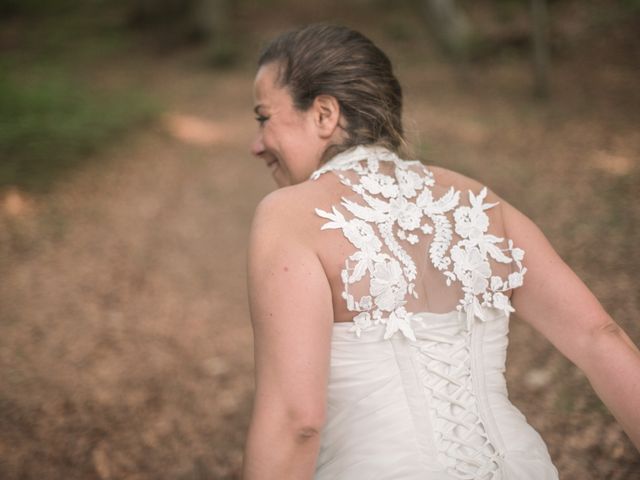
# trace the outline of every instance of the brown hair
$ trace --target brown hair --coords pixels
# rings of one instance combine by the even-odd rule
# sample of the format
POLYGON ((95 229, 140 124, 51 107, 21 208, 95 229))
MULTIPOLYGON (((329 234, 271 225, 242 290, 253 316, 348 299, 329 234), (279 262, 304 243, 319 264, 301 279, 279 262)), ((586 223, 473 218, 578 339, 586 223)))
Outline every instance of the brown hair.
POLYGON ((391 63, 387 56, 364 35, 346 27, 322 24, 315 24, 282 34, 267 44, 259 56, 258 67, 274 62, 279 63, 280 69, 278 80, 280 86, 288 88, 296 108, 303 111, 308 109, 318 95, 330 95, 336 98, 347 122, 346 129, 348 138, 345 144, 334 146, 334 154, 356 145, 376 143, 397 152, 404 143, 402 123, 402 93, 400 85, 393 73, 391 63))

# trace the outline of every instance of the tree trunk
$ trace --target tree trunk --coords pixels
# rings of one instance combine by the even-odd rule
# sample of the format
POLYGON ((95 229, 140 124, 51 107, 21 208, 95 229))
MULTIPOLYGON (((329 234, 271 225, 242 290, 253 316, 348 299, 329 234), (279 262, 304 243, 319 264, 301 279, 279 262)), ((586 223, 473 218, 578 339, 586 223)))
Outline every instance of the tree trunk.
POLYGON ((188 22, 195 33, 205 37, 223 37, 231 32, 230 20, 230 2, 227 0, 196 0, 192 2, 192 8, 190 9, 188 22))
POLYGON ((423 0, 423 7, 427 20, 430 29, 443 50, 448 54, 458 59, 465 59, 468 55, 472 43, 473 31, 470 21, 465 13, 454 0, 423 0))
POLYGON ((550 59, 548 34, 549 28, 548 9, 546 0, 531 0, 532 41, 532 48, 534 79, 534 92, 536 96, 543 98, 548 97, 549 93, 549 57, 550 59))

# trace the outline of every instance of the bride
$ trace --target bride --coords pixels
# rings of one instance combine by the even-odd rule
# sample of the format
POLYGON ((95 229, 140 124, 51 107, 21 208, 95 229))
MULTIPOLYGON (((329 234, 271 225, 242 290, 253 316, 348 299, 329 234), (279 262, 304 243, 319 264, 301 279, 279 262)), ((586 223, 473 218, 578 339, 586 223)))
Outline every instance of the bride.
POLYGON ((542 439, 508 398, 504 373, 509 318, 512 311, 539 331, 586 374, 596 392, 640 449, 640 352, 571 269, 561 259, 535 224, 498 195, 474 180, 449 170, 402 158, 402 92, 388 59, 369 39, 345 27, 314 25, 280 35, 261 53, 254 92, 259 131, 251 152, 266 164, 279 188, 259 202, 252 225, 248 254, 248 288, 255 349, 256 392, 243 463, 243 479, 440 479, 499 479, 538 480, 559 478, 542 439))

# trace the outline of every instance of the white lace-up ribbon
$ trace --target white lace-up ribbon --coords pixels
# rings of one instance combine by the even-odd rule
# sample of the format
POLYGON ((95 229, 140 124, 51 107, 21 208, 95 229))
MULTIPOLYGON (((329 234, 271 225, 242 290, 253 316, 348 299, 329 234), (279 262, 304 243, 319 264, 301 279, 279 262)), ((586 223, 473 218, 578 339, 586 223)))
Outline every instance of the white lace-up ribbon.
POLYGON ((486 480, 495 479, 500 467, 497 460, 500 454, 489 438, 484 424, 478 412, 478 408, 473 386, 471 366, 470 333, 468 329, 452 334, 425 331, 421 329, 418 341, 412 344, 418 361, 421 366, 420 377, 426 393, 429 398, 430 415, 433 426, 439 458, 446 466, 450 474, 465 480, 486 480))

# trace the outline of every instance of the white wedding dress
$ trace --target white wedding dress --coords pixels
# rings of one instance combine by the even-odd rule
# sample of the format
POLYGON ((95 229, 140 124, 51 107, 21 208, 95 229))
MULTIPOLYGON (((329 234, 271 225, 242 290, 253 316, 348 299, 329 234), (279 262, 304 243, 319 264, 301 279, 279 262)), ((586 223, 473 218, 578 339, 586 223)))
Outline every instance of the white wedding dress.
POLYGON ((524 252, 502 236, 498 203, 486 203, 487 189, 461 191, 450 185, 440 185, 431 170, 419 162, 404 160, 382 147, 359 146, 335 156, 311 175, 311 181, 331 172, 350 192, 328 210, 316 209, 316 214, 328 220, 321 228, 341 231, 353 248, 342 269, 343 297, 354 321, 334 323, 328 391, 327 421, 323 430, 315 480, 449 480, 470 479, 549 480, 559 478, 542 439, 508 398, 504 375, 509 317, 512 311, 508 293, 522 284, 527 269, 522 264, 524 252))

